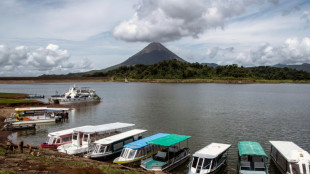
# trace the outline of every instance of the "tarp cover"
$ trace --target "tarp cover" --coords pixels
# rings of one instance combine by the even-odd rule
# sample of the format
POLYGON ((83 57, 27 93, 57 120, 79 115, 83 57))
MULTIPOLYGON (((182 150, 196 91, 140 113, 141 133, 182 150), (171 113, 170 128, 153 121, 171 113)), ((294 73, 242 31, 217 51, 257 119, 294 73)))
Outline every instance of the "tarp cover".
POLYGON ((268 157, 261 146, 258 142, 246 141, 242 141, 238 143, 239 156, 248 155, 250 155, 265 156, 267 159, 268 157))
POLYGON ((153 140, 146 142, 149 144, 154 144, 164 146, 171 146, 178 143, 188 139, 192 137, 191 136, 179 135, 175 134, 171 134, 166 136, 153 140))
POLYGON ((146 142, 156 139, 166 136, 170 135, 169 134, 163 133, 157 133, 157 134, 141 139, 137 141, 135 141, 124 146, 125 148, 138 149, 143 147, 149 144, 146 143, 146 142))

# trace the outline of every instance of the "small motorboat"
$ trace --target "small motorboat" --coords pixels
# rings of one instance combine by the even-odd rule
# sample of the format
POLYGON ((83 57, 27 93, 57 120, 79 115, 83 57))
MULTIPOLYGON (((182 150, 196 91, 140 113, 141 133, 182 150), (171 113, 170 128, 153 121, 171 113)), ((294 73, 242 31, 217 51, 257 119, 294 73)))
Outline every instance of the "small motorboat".
POLYGON ((5 130, 12 131, 25 130, 32 129, 36 129, 36 124, 32 124, 28 125, 30 124, 22 125, 14 125, 10 123, 9 123, 4 126, 5 130))

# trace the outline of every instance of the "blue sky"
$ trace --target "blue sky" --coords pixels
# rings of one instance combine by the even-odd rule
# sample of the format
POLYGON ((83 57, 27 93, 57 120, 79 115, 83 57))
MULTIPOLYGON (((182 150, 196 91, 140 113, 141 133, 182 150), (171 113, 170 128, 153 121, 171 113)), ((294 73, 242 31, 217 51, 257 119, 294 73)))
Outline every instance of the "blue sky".
POLYGON ((145 0, 116 0, 110 1, 104 0, 0 0, 0 76, 36 76, 44 74, 65 74, 71 72, 81 72, 96 69, 103 69, 121 63, 151 42, 160 42, 173 52, 189 62, 228 64, 237 64, 241 66, 273 65, 278 63, 293 64, 310 63, 310 0, 193 0, 189 1, 183 0, 159 0, 155 1, 145 0))

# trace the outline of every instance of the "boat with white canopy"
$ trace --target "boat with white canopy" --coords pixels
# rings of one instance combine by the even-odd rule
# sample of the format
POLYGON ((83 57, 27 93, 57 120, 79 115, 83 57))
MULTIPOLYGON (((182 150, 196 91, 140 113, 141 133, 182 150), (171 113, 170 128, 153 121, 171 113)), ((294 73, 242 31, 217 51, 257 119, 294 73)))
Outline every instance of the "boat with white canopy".
POLYGON ((200 174, 215 173, 226 163, 227 159, 228 151, 231 146, 230 144, 215 143, 211 143, 193 154, 193 159, 191 163, 189 165, 189 174, 200 174))
POLYGON ((169 135, 153 140, 147 142, 147 144, 156 145, 160 146, 162 150, 159 151, 154 155, 148 158, 141 160, 141 167, 149 171, 170 171, 183 163, 188 159, 190 158, 190 150, 188 147, 188 139, 192 137, 190 136, 173 134, 169 134, 169 135), (186 146, 182 146, 182 142, 183 142, 186 141, 186 146))
POLYGON ((119 133, 123 130, 122 129, 134 126, 134 125, 135 124, 115 122, 117 123, 112 123, 94 126, 77 128, 73 130, 72 139, 72 143, 62 145, 57 148, 58 151, 72 155, 80 154, 89 152, 92 150, 94 142, 97 140, 111 136, 119 133))
POLYGON ((9 123, 13 125, 35 124, 46 123, 54 123, 67 115, 69 108, 59 108, 41 107, 31 107, 27 108, 15 108, 15 113, 12 114, 10 118, 5 119, 5 123, 9 123))
POLYGON ((121 152, 123 148, 123 146, 134 141, 138 140, 142 138, 142 134, 147 131, 146 130, 138 129, 134 129, 122 133, 98 140, 94 142, 95 146, 93 151, 86 155, 86 157, 88 157, 92 159, 105 159, 109 157, 113 156, 121 152))
POLYGON ((147 142, 152 140, 157 139, 168 135, 170 134, 162 133, 158 133, 153 135, 125 145, 122 151, 120 156, 115 159, 114 159, 113 163, 124 164, 131 164, 141 162, 139 161, 150 156, 156 153, 164 147, 158 146, 160 145, 147 144, 147 142))
POLYGON ((98 102, 101 100, 99 96, 97 95, 95 90, 90 88, 91 87, 76 87, 75 85, 68 90, 70 91, 63 93, 65 94, 59 95, 57 94, 52 96, 49 98, 49 102, 53 104, 72 104, 77 103, 94 102, 98 102))
POLYGON ((238 144, 238 150, 239 154, 238 163, 238 169, 240 174, 268 174, 268 169, 266 163, 266 161, 268 158, 262 147, 258 142, 248 141, 240 141, 238 144))
POLYGON ((289 141, 270 141, 271 145, 271 149, 270 154, 271 158, 276 165, 280 172, 284 174, 310 174, 309 167, 310 169, 310 157, 309 153, 297 145, 293 142, 289 141))
POLYGON ((72 136, 73 130, 77 128, 89 127, 91 126, 81 126, 83 127, 79 127, 63 130, 49 133, 46 139, 46 142, 42 143, 41 142, 41 147, 44 148, 56 148, 61 145, 71 143, 72 141, 72 136))

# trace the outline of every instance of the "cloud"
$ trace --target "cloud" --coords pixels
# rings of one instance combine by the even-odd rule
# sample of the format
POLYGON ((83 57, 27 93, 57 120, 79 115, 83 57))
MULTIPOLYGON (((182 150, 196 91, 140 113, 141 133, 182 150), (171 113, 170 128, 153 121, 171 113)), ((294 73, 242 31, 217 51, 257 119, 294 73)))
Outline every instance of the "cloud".
POLYGON ((309 63, 310 61, 310 37, 306 37, 299 41, 297 38, 288 38, 282 46, 275 47, 269 44, 270 43, 265 43, 256 48, 252 49, 248 52, 244 52, 240 53, 237 57, 237 61, 239 64, 246 65, 272 65, 280 63, 281 64, 294 64, 309 63))
MULTIPOLYGON (((139 41, 150 42, 155 41, 160 42, 164 42, 176 40, 189 36, 197 38, 207 30, 219 28, 224 28, 225 20, 238 16, 247 12, 247 8, 253 5, 261 5, 266 1, 256 0, 235 0, 227 1, 223 0, 215 1, 207 1, 193 0, 189 3, 185 0, 171 1, 161 0, 155 1, 147 0, 143 0, 141 4, 137 8, 136 12, 131 19, 122 22, 114 28, 113 34, 115 38, 131 42, 139 41)), ((276 5, 278 1, 268 1, 276 5)))
POLYGON ((41 47, 33 51, 24 46, 19 46, 15 48, 12 48, 4 45, 0 45, 0 66, 3 71, 0 74, 6 76, 36 76, 40 74, 59 74, 66 73, 74 71, 75 72, 83 70, 89 70, 93 68, 93 64, 85 57, 79 63, 75 63, 69 62, 70 57, 71 57, 67 50, 59 48, 59 46, 54 44, 48 44, 45 48, 41 47))
POLYGON ((290 14, 295 11, 299 11, 300 9, 300 7, 296 5, 292 7, 283 11, 282 12, 282 16, 286 16, 290 14))
POLYGON ((215 58, 216 56, 220 56, 224 57, 227 53, 232 53, 234 49, 234 47, 223 48, 215 47, 211 47, 213 48, 208 49, 207 54, 207 56, 211 59, 215 58))

